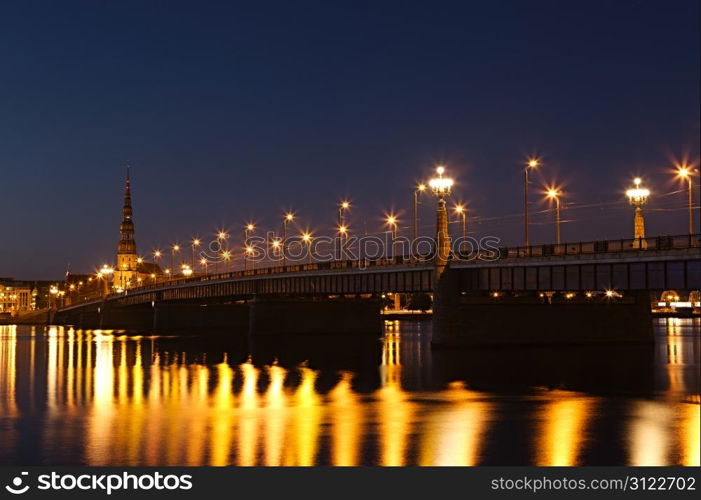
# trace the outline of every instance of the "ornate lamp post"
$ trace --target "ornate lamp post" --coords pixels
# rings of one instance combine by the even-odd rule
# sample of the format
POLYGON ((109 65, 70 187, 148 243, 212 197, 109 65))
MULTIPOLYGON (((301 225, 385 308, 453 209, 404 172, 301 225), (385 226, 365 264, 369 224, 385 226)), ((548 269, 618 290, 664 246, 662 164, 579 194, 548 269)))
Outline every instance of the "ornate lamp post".
POLYGON ((561 240, 560 235, 560 192, 556 189, 549 189, 547 192, 547 197, 550 199, 555 200, 556 206, 556 239, 557 245, 560 245, 561 240))
POLYGON ((634 183, 635 187, 627 190, 626 193, 629 199, 630 204, 635 206, 634 231, 634 237, 636 241, 634 244, 635 248, 646 248, 645 235, 644 218, 642 212, 642 206, 647 203, 650 193, 648 189, 641 187, 641 178, 635 178, 634 183))
POLYGON ((453 184, 453 180, 443 176, 445 169, 442 165, 436 168, 437 177, 432 178, 429 182, 429 186, 434 194, 438 198, 437 215, 436 254, 435 258, 436 278, 439 278, 447 265, 450 252, 450 238, 448 228, 448 221, 445 203, 445 197, 450 194, 453 184))

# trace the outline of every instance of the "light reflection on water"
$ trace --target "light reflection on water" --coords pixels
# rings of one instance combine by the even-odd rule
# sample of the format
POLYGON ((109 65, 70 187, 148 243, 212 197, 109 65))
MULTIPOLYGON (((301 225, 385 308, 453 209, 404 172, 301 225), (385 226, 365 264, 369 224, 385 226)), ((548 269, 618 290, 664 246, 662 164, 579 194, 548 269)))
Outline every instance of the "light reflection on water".
POLYGON ((431 352, 426 323, 388 322, 384 339, 335 339, 314 354, 319 338, 297 340, 298 359, 276 354, 295 350, 275 344, 240 347, 229 340, 126 335, 120 332, 5 326, 0 329, 0 464, 171 465, 448 465, 579 465, 584 464, 699 465, 699 321, 672 319, 657 323, 658 342, 654 347, 619 351, 555 350, 482 350, 475 352, 431 352), (629 361, 621 362, 621 352, 631 353, 629 361))

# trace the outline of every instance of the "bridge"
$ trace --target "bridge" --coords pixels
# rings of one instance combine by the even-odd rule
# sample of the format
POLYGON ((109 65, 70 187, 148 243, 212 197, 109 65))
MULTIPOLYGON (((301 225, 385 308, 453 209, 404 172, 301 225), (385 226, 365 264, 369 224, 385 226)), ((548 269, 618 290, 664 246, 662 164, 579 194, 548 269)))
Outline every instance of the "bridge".
POLYGON ((671 289, 686 291, 701 289, 701 235, 685 235, 505 248, 468 254, 450 254, 441 268, 437 259, 426 260, 404 257, 300 263, 161 281, 70 304, 57 310, 53 321, 82 328, 131 328, 160 330, 202 328, 247 328, 251 335, 310 333, 377 333, 381 327, 380 300, 383 294, 432 294, 434 298, 434 341, 438 344, 569 341, 645 341, 651 328, 650 305, 652 294, 671 289), (566 323, 568 332, 566 336, 559 331, 566 323))

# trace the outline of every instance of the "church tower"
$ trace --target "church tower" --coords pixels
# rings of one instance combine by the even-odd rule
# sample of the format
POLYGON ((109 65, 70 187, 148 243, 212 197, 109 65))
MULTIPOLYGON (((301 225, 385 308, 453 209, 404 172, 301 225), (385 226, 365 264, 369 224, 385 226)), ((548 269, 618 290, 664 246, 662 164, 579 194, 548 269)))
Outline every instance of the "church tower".
POLYGON ((138 259, 134 237, 134 225, 132 217, 132 213, 130 183, 129 169, 127 166, 127 174, 126 178, 122 221, 120 227, 120 239, 117 250, 117 260, 113 278, 113 286, 116 288, 126 289, 136 285, 138 269, 138 259))

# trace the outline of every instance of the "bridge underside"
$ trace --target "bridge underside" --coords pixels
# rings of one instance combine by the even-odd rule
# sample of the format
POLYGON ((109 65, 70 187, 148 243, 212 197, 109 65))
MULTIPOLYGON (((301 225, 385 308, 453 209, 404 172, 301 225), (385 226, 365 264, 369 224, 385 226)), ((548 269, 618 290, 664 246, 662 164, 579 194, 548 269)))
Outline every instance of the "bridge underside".
POLYGON ((59 311, 54 318, 54 323, 70 325, 83 329, 124 329, 138 331, 173 332, 198 332, 222 331, 245 332, 251 335, 336 334, 380 335, 382 331, 381 314, 381 300, 372 296, 315 296, 275 296, 259 295, 252 297, 196 301, 192 300, 163 301, 126 305, 101 302, 89 307, 59 311))

